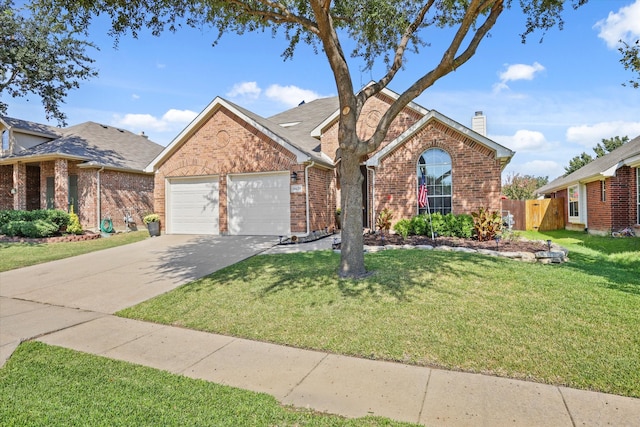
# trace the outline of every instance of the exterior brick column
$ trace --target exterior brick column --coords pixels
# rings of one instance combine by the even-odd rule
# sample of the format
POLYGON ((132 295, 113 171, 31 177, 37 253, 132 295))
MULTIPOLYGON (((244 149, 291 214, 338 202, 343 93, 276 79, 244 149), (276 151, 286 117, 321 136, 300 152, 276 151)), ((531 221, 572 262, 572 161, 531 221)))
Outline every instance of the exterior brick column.
POLYGON ((69 192, 68 185, 68 163, 66 159, 55 159, 54 172, 55 201, 54 205, 55 209, 62 210, 66 212, 68 209, 69 192))
POLYGON ((13 196, 13 206, 14 210, 26 210, 26 164, 19 162, 13 165, 13 187, 18 191, 13 196))

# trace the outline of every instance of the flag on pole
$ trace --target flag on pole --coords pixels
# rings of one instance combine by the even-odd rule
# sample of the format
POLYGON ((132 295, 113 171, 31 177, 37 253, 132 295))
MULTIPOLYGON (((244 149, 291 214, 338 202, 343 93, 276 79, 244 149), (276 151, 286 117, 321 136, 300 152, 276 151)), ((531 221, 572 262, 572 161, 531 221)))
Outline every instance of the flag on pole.
POLYGON ((421 183, 419 189, 418 199, 418 203, 420 208, 424 208, 427 204, 427 189, 426 187, 424 174, 423 174, 421 179, 421 183))

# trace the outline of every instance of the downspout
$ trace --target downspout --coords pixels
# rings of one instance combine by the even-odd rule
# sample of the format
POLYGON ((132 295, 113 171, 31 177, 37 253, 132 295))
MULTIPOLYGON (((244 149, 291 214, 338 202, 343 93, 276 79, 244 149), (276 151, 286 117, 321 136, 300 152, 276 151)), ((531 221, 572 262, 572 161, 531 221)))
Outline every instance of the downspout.
POLYGON ((376 219, 375 210, 375 168, 371 166, 366 166, 366 170, 372 172, 372 181, 371 188, 372 186, 371 194, 371 198, 367 198, 368 208, 368 212, 371 214, 369 219, 372 225, 373 230, 375 231, 376 224, 375 223, 375 217, 376 219))
POLYGON ((101 173, 104 169, 104 165, 102 168, 97 171, 97 225, 97 229, 101 231, 101 223, 102 219, 101 214, 101 173))
POLYGON ((306 209, 306 237, 311 233, 310 228, 310 218, 309 195, 309 187, 308 170, 315 165, 315 161, 311 161, 311 163, 306 166, 304 171, 305 173, 305 187, 306 209))

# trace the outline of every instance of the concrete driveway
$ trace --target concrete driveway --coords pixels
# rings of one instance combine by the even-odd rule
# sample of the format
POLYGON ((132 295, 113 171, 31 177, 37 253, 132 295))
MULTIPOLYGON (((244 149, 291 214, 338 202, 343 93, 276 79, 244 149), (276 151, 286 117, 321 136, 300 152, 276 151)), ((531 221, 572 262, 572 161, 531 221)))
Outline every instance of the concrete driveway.
POLYGON ((0 273, 0 367, 21 341, 110 314, 134 305, 225 267, 271 248, 277 243, 278 239, 271 236, 213 236, 163 235, 135 243, 25 268, 0 273))

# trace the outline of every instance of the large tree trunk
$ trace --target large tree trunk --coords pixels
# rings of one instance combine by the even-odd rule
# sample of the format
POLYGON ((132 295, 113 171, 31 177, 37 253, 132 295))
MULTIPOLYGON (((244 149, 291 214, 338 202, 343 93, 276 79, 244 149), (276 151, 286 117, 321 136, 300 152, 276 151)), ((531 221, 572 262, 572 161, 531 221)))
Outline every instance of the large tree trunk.
POLYGON ((364 264, 362 211, 363 201, 362 186, 363 178, 360 168, 360 155, 350 150, 343 149, 339 166, 340 170, 341 196, 342 222, 341 257, 339 276, 343 278, 358 278, 367 275, 364 264))

